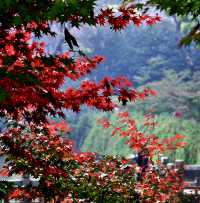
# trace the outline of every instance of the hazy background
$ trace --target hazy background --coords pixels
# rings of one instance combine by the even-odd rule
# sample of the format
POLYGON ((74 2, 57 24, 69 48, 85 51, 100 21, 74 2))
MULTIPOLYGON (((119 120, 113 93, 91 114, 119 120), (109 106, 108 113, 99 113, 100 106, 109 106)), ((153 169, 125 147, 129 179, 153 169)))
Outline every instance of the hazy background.
MULTIPOLYGON (((144 25, 140 27, 129 26, 126 30, 119 32, 111 31, 109 27, 91 28, 85 26, 79 30, 74 28, 69 30, 76 38, 82 50, 89 55, 101 55, 105 56, 105 62, 100 65, 96 70, 81 80, 91 79, 97 81, 101 79, 105 76, 125 76, 132 81, 136 88, 151 87, 158 91, 158 97, 150 98, 144 102, 131 103, 124 107, 118 107, 122 110, 128 110, 133 116, 137 120, 141 123, 143 114, 150 112, 156 114, 156 119, 159 124, 153 131, 161 137, 166 137, 178 133, 185 135, 188 145, 182 150, 177 151, 175 154, 169 156, 172 161, 177 158, 183 159, 188 163, 200 163, 200 128, 199 128, 200 114, 200 49, 193 44, 188 47, 178 47, 178 42, 184 34, 188 31, 192 24, 188 19, 184 19, 170 18, 166 15, 162 13, 162 22, 152 27, 144 25)), ((66 112, 67 120, 74 130, 69 136, 75 140, 77 149, 85 151, 95 151, 101 154, 118 154, 126 156, 132 152, 124 144, 125 140, 118 137, 110 137, 110 130, 104 130, 96 124, 96 120, 103 116, 108 118, 114 121, 115 115, 119 109, 110 113, 105 113, 94 110, 89 110, 84 107, 80 114, 75 114, 71 112, 66 112)), ((53 28, 59 31, 60 33, 56 39, 45 37, 41 40, 48 41, 47 52, 56 53, 65 51, 69 48, 64 41, 63 28, 57 25, 53 25, 53 28)), ((71 81, 66 81, 65 87, 72 85, 77 87, 81 81, 75 83, 71 81)), ((99 4, 103 4, 108 3, 108 1, 99 1, 99 4)), ((114 4, 118 1, 109 1, 110 4, 114 4)))

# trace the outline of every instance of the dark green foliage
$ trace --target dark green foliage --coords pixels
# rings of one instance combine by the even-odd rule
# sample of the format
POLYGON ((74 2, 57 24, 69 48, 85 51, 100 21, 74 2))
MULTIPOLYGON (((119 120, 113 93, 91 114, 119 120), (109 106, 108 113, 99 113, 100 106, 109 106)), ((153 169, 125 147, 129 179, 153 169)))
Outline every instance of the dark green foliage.
POLYGON ((4 101, 7 97, 8 95, 6 91, 2 88, 0 88, 0 102, 4 101))
POLYGON ((148 3, 146 4, 151 4, 155 5, 157 9, 163 10, 168 12, 169 15, 175 15, 182 16, 193 15, 191 16, 195 19, 199 17, 200 15, 200 1, 198 0, 162 0, 149 0, 147 1, 148 3))
POLYGON ((11 192, 14 188, 14 184, 9 182, 3 181, 1 181, 0 184, 0 200, 6 200, 7 199, 8 201, 8 196, 9 192, 11 192))
POLYGON ((185 195, 181 194, 179 195, 180 201, 180 203, 198 203, 200 199, 199 200, 199 195, 192 195, 194 194, 188 195, 189 194, 185 195))
MULTIPOLYGON (((84 22, 90 24, 94 24, 94 12, 93 12, 96 0, 83 0, 85 1, 79 0, 40 0, 0 0, 0 15, 2 26, 8 28, 15 26, 18 26, 22 24, 26 25, 29 22, 33 21, 38 22, 42 22, 50 20, 51 21, 56 19, 62 23, 67 22, 69 17, 73 15, 77 15, 81 16, 79 20, 71 24, 78 27, 79 27, 80 23, 84 22), (12 15, 17 14, 18 15, 12 15)), ((35 34, 39 36, 41 34, 38 29, 35 34)), ((49 33, 53 34, 48 29, 43 33, 49 33)))
MULTIPOLYGON (((176 16, 184 18, 186 17, 186 18, 190 17, 190 23, 195 22, 195 24, 185 36, 181 39, 180 43, 181 47, 183 45, 190 45, 193 41, 197 43, 198 44, 200 44, 200 30, 199 26, 200 8, 200 1, 198 0, 149 0, 144 3, 143 2, 138 4, 138 8, 143 9, 143 11, 146 7, 147 9, 152 7, 153 5, 159 11, 164 11, 170 16, 176 16)), ((124 2, 132 2, 132 0, 124 0, 124 2)))

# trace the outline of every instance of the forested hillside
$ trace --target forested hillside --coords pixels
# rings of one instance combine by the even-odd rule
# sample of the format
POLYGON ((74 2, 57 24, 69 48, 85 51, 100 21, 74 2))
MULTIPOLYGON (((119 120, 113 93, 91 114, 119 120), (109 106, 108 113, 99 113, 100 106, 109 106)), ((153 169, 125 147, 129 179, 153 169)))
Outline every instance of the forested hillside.
POLYGON ((183 34, 181 30, 185 23, 180 24, 180 28, 176 23, 172 18, 168 18, 156 25, 151 27, 145 27, 134 28, 130 26, 125 32, 109 32, 109 29, 94 29, 92 33, 90 30, 85 29, 85 33, 81 34, 83 35, 80 40, 88 53, 104 55, 105 57, 105 62, 99 70, 92 75, 98 79, 106 75, 114 76, 119 75, 125 75, 137 85, 142 85, 153 80, 161 79, 165 70, 169 69, 173 69, 177 71, 181 71, 187 69, 194 71, 198 70, 200 63, 198 59, 200 54, 193 46, 178 48, 178 39, 180 39, 183 34))

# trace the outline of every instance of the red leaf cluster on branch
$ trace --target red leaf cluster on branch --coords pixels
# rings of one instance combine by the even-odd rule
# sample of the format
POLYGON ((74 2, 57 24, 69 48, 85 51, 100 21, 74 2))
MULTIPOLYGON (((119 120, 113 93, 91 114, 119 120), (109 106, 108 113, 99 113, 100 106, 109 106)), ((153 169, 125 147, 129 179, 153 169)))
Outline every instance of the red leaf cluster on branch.
POLYGON ((135 170, 138 171, 139 181, 135 185, 135 190, 139 193, 142 202, 152 203, 157 201, 162 202, 172 201, 176 196, 178 192, 181 192, 185 185, 183 178, 183 169, 169 169, 160 162, 160 155, 170 151, 173 151, 186 145, 183 135, 177 134, 171 137, 163 139, 160 138, 151 132, 157 124, 154 119, 154 116, 150 114, 145 115, 144 118, 143 128, 139 130, 136 121, 130 116, 128 112, 120 112, 117 116, 117 120, 115 123, 111 122, 104 118, 97 121, 105 128, 109 128, 113 129, 112 134, 110 135, 114 136, 118 135, 127 138, 126 144, 130 147, 137 156, 135 170))
POLYGON ((133 5, 125 6, 120 6, 117 12, 113 11, 113 9, 111 8, 101 9, 101 10, 100 14, 96 16, 96 20, 97 24, 104 26, 104 25, 109 24, 113 30, 114 29, 116 31, 125 29, 128 25, 132 23, 137 26, 139 26, 143 23, 145 22, 148 25, 152 25, 160 21, 161 19, 158 15, 154 16, 147 15, 143 14, 143 15, 138 13, 138 12, 134 5, 132 4, 133 5))
MULTIPOLYGON (((116 88, 119 90, 118 95, 120 101, 124 104, 129 101, 133 101, 137 98, 138 94, 135 89, 126 89, 132 85, 126 78, 121 77, 114 79, 110 78, 106 78, 99 82, 99 84, 91 81, 83 81, 79 88, 68 88, 62 92, 61 88, 66 78, 77 80, 92 71, 104 59, 99 56, 89 59, 86 57, 80 57, 75 60, 71 58, 70 53, 67 52, 56 56, 46 55, 44 51, 44 44, 42 43, 30 42, 31 33, 26 31, 22 26, 22 29, 16 29, 8 32, 6 31, 1 31, 0 36, 0 41, 1 45, 0 52, 0 58, 1 76, 0 85, 5 97, 0 104, 1 110, 0 108, 1 114, 9 116, 12 118, 17 120, 23 118, 30 122, 34 122, 39 123, 45 120, 47 114, 56 115, 63 115, 62 108, 71 109, 76 112, 80 110, 80 106, 84 104, 104 110, 112 110, 115 106, 110 97, 116 95, 116 88)), ((143 97, 148 96, 149 92, 143 92, 143 97)))
POLYGON ((62 115, 62 108, 71 109, 74 111, 79 111, 82 104, 86 104, 89 106, 93 106, 99 109, 107 110, 111 110, 115 107, 111 100, 111 96, 115 95, 115 88, 120 88, 120 92, 119 99, 125 102, 133 100, 136 94, 135 90, 126 91, 125 87, 131 85, 126 78, 115 78, 117 79, 106 78, 99 82, 99 84, 91 81, 83 81, 79 88, 68 88, 62 92, 61 88, 66 78, 76 80, 92 71, 103 59, 100 55, 90 59, 86 57, 80 57, 75 60, 71 58, 70 53, 67 52, 56 56, 46 55, 44 51, 44 44, 42 43, 30 42, 31 33, 24 30, 24 29, 17 29, 7 32, 1 30, 0 37, 1 46, 0 51, 1 54, 0 59, 1 75, 0 85, 5 97, 0 104, 2 114, 9 116, 14 119, 18 119, 25 118, 27 121, 39 123, 45 120, 47 114, 56 115, 62 115))

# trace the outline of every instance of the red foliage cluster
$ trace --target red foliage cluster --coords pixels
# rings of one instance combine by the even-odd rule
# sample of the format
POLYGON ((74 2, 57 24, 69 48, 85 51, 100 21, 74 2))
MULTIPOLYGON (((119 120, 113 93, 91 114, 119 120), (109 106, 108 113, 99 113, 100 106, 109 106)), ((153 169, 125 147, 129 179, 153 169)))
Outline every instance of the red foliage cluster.
POLYGON ((155 134, 151 134, 151 130, 153 130, 157 124, 154 120, 154 116, 150 114, 145 115, 143 125, 143 129, 138 130, 137 124, 135 120, 131 118, 128 112, 119 112, 117 123, 111 123, 106 119, 102 119, 98 122, 100 122, 104 128, 113 128, 112 135, 113 136, 117 134, 123 137, 127 137, 127 143, 134 152, 138 155, 136 163, 137 163, 136 171, 138 171, 139 177, 139 181, 135 185, 135 190, 141 195, 140 197, 144 198, 142 202, 157 202, 155 201, 164 202, 171 200, 171 202, 178 192, 182 191, 185 185, 182 178, 182 169, 178 170, 173 169, 169 169, 161 163, 159 158, 161 154, 171 151, 173 151, 180 147, 184 147, 186 144, 183 140, 185 136, 178 134, 171 137, 163 139, 158 138, 155 134))
POLYGON ((106 78, 99 82, 99 84, 91 81, 83 81, 79 88, 74 88, 70 87, 62 91, 61 88, 66 78, 76 80, 92 71, 104 58, 97 56, 91 59, 84 57, 77 58, 75 61, 70 57, 70 53, 67 52, 56 56, 49 55, 45 55, 43 43, 30 42, 31 33, 23 29, 17 29, 7 32, 1 30, 0 37, 1 46, 0 51, 0 64, 2 77, 0 83, 1 89, 5 95, 0 104, 1 109, 0 110, 2 115, 5 115, 17 120, 23 118, 30 122, 40 123, 45 120, 47 114, 64 116, 62 112, 62 108, 71 109, 77 112, 80 110, 80 106, 84 104, 104 110, 112 110, 115 106, 111 100, 111 96, 115 95, 116 89, 117 87, 119 90, 119 100, 125 104, 128 101, 136 100, 137 92, 133 89, 128 90, 125 88, 130 86, 130 82, 126 79, 122 77, 114 79, 110 78, 106 78))
MULTIPOLYGON (((105 128, 114 127, 113 136, 117 133, 128 138, 127 144, 132 148, 134 152, 139 154, 140 158, 149 160, 147 164, 131 163, 125 159, 110 157, 98 159, 95 153, 86 152, 74 153, 72 143, 66 138, 62 138, 61 135, 70 131, 69 127, 62 122, 57 124, 55 123, 49 124, 44 127, 40 126, 30 126, 30 129, 19 127, 14 129, 12 128, 1 135, 1 140, 4 144, 3 149, 9 157, 9 174, 17 173, 18 174, 30 174, 35 177, 40 177, 39 187, 30 187, 12 192, 10 198, 15 198, 20 199, 24 197, 33 199, 37 197, 41 198, 45 197, 50 199, 60 197, 61 199, 70 198, 75 194, 77 202, 83 198, 96 202, 102 189, 106 191, 104 198, 119 198, 125 201, 133 201, 135 198, 143 202, 152 203, 156 201, 165 202, 176 197, 176 195, 184 186, 180 172, 173 169, 168 169, 158 161, 154 161, 155 156, 168 150, 173 150, 178 147, 182 146, 181 142, 184 137, 179 135, 161 141, 157 136, 146 133, 140 132, 137 128, 135 120, 131 118, 127 112, 123 112, 119 114, 119 122, 115 129, 115 125, 104 119, 103 124, 105 128), (88 193, 82 194, 83 187, 88 193), (47 189, 50 192, 46 194, 47 189), (94 196, 89 194, 95 194, 94 196), (108 125, 107 127, 104 122, 108 125)), ((149 114, 147 115, 144 124, 144 128, 148 127, 147 120, 151 129, 153 121, 149 114)))
POLYGON ((133 4, 126 7, 124 6, 120 6, 117 12, 118 13, 114 12, 112 8, 101 9, 101 10, 100 14, 96 17, 97 24, 105 26, 107 22, 115 31, 124 29, 131 23, 132 23, 137 26, 139 26, 143 23, 145 22, 148 25, 152 25, 160 21, 160 17, 158 15, 151 17, 153 16, 147 15, 142 14, 144 15, 139 14, 137 10, 133 4))
MULTIPOLYGON (((153 169, 153 164, 149 165, 147 170, 134 164, 129 164, 125 159, 109 157, 98 160, 95 154, 89 153, 74 153, 71 140, 61 136, 70 132, 70 127, 62 122, 58 124, 49 122, 48 118, 50 115, 64 117, 63 109, 69 109, 76 112, 80 111, 81 105, 85 105, 106 111, 113 110, 116 105, 112 100, 112 96, 117 96, 119 101, 124 105, 129 101, 141 100, 150 95, 156 95, 155 91, 146 89, 141 93, 132 88, 132 84, 125 77, 113 78, 106 77, 98 83, 91 81, 83 81, 78 88, 69 87, 62 89, 66 79, 77 80, 91 72, 104 59, 100 56, 90 58, 83 56, 73 58, 69 52, 55 55, 45 54, 44 43, 31 42, 31 33, 52 33, 48 22, 35 23, 30 22, 27 24, 9 27, 0 26, 0 116, 8 120, 7 129, 0 134, 1 153, 7 156, 6 162, 9 175, 16 174, 25 175, 29 174, 39 179, 37 187, 30 185, 23 188, 18 188, 10 193, 10 199, 19 199, 24 198, 28 200, 36 198, 43 198, 47 201, 66 198, 79 200, 84 199, 90 202, 107 202, 111 200, 115 202, 120 199, 124 202, 131 202, 138 200, 149 202, 164 201, 171 198, 181 185, 181 178, 174 179, 175 172, 166 170, 162 178, 157 171, 153 169), (143 178, 138 182, 136 177, 139 171, 145 172, 143 178)), ((162 142, 154 135, 145 136, 143 132, 138 131, 134 120, 129 117, 128 113, 121 113, 119 123, 124 126, 119 126, 113 131, 113 135, 117 133, 128 138, 128 143, 133 150, 140 153, 144 151, 143 155, 152 158, 156 152, 162 152, 167 149, 182 146, 178 140, 182 137, 178 135, 162 142)), ((131 23, 138 25, 145 22, 150 26, 161 19, 157 16, 139 15, 133 6, 121 6, 117 14, 111 8, 101 10, 100 14, 95 17, 96 25, 103 25, 108 24, 115 30, 121 30, 131 23)), ((66 20, 72 23, 80 22, 80 16, 71 16, 66 20)), ((154 123, 147 118, 145 125, 153 127, 154 123)), ((111 126, 109 122, 104 120, 103 125, 107 128, 111 126)))

